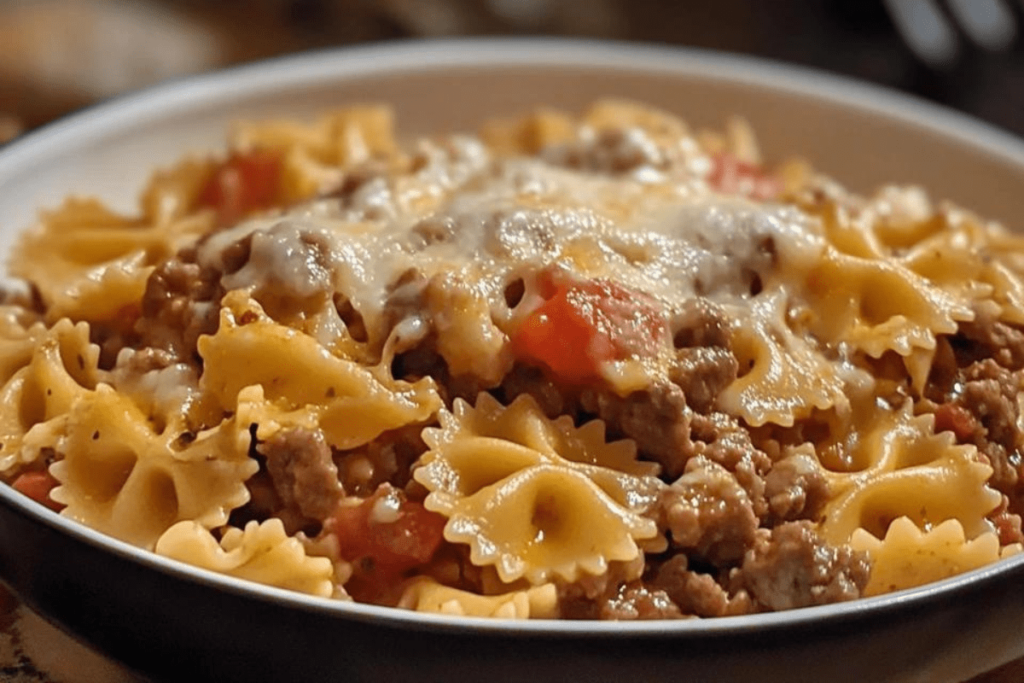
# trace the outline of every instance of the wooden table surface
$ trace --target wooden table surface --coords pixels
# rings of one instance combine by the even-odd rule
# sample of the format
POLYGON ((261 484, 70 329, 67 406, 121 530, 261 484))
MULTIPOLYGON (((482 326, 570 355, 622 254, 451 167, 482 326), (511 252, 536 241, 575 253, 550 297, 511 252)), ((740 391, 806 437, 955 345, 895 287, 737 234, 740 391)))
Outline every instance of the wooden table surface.
MULTIPOLYGON (((146 681, 80 644, 25 608, 0 584, 0 680, 4 683, 146 683, 146 681)), ((1024 658, 972 679, 969 683, 1024 683, 1024 658)))

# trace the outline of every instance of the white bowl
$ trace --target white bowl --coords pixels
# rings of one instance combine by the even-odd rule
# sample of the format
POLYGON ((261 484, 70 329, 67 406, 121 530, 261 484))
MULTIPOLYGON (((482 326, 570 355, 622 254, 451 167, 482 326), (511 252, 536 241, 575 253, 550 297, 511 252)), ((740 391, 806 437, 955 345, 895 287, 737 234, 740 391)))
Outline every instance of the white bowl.
MULTIPOLYGON (((440 617, 317 599, 227 578, 151 555, 68 521, 0 485, 0 574, 25 600, 60 626, 148 675, 177 681, 434 680, 628 681, 632 680, 783 681, 960 681, 1023 655, 1024 555, 921 589, 853 602, 781 613, 710 620, 628 623, 489 621, 440 617)), ((977 121, 895 93, 806 70, 707 52, 579 41, 491 39, 384 45, 301 55, 172 83, 87 110, 26 137, 0 152, 0 229, 8 244, 41 207, 55 205, 68 193, 95 193, 121 206, 130 206, 150 170, 191 150, 219 147, 230 120, 271 116, 305 117, 353 101, 389 102, 397 108, 402 129, 411 133, 468 128, 491 115, 507 115, 540 104, 577 108, 602 95, 633 97, 676 111, 694 124, 713 126, 735 112, 752 121, 769 159, 800 154, 853 188, 866 190, 884 182, 920 182, 932 191, 1011 224, 1024 210, 1024 143, 977 121)))

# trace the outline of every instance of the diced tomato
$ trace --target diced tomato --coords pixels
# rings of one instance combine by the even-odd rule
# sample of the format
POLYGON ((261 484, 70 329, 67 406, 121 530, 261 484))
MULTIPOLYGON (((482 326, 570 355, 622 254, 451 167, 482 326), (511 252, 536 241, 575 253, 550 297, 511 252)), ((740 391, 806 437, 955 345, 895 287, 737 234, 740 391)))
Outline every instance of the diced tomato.
POLYGON ((972 437, 979 426, 975 417, 967 410, 959 406, 947 403, 936 408, 934 429, 936 433, 947 431, 952 431, 959 442, 966 442, 972 437))
POLYGON ((713 165, 708 181, 713 188, 720 192, 730 194, 742 194, 758 200, 769 200, 778 196, 783 190, 781 181, 768 173, 760 166, 739 160, 735 156, 723 152, 713 157, 713 165))
POLYGON ((584 384, 600 379, 601 365, 609 361, 654 356, 667 336, 667 325, 661 308, 650 298, 613 282, 598 279, 581 281, 564 278, 559 282, 555 271, 549 270, 540 275, 540 293, 545 300, 522 321, 511 337, 512 351, 519 360, 545 367, 561 381, 572 384, 584 384))
POLYGON ((324 529, 338 537, 340 557, 353 563, 354 574, 345 587, 356 600, 374 602, 397 584, 406 572, 430 561, 440 545, 446 520, 443 516, 426 510, 422 504, 407 500, 401 491, 385 483, 374 494, 357 506, 340 506, 332 517, 325 522, 324 529))
POLYGON ((279 154, 263 150, 255 150, 244 154, 234 154, 217 167, 197 197, 197 205, 216 209, 218 216, 218 224, 229 227, 254 210, 271 207, 278 197, 281 173, 281 159, 279 154))
POLYGON ((14 489, 40 503, 56 511, 60 511, 64 506, 52 500, 49 496, 50 492, 58 483, 47 471, 33 471, 23 473, 16 478, 12 485, 14 489))

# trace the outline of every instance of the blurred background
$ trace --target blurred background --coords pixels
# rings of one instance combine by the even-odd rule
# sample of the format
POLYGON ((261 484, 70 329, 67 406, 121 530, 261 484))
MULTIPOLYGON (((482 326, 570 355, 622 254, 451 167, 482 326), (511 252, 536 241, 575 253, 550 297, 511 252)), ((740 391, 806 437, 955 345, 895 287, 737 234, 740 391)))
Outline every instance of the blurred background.
POLYGON ((0 142, 85 105, 169 78, 291 52, 383 40, 469 35, 560 35, 610 38, 709 48, 762 56, 857 77, 939 101, 1024 136, 1024 36, 1024 0, 0 0, 0 142))

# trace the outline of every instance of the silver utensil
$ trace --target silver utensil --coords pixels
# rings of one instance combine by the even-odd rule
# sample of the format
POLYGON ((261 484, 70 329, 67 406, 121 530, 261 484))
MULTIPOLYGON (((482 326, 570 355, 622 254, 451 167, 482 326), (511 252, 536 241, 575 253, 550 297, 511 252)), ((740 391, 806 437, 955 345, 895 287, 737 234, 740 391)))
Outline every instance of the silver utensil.
POLYGON ((953 65, 960 56, 963 37, 984 50, 995 52, 1003 51, 1012 45, 1018 33, 1017 20, 1012 9, 1005 0, 882 0, 897 30, 907 45, 921 61, 935 68, 944 69, 953 65))

